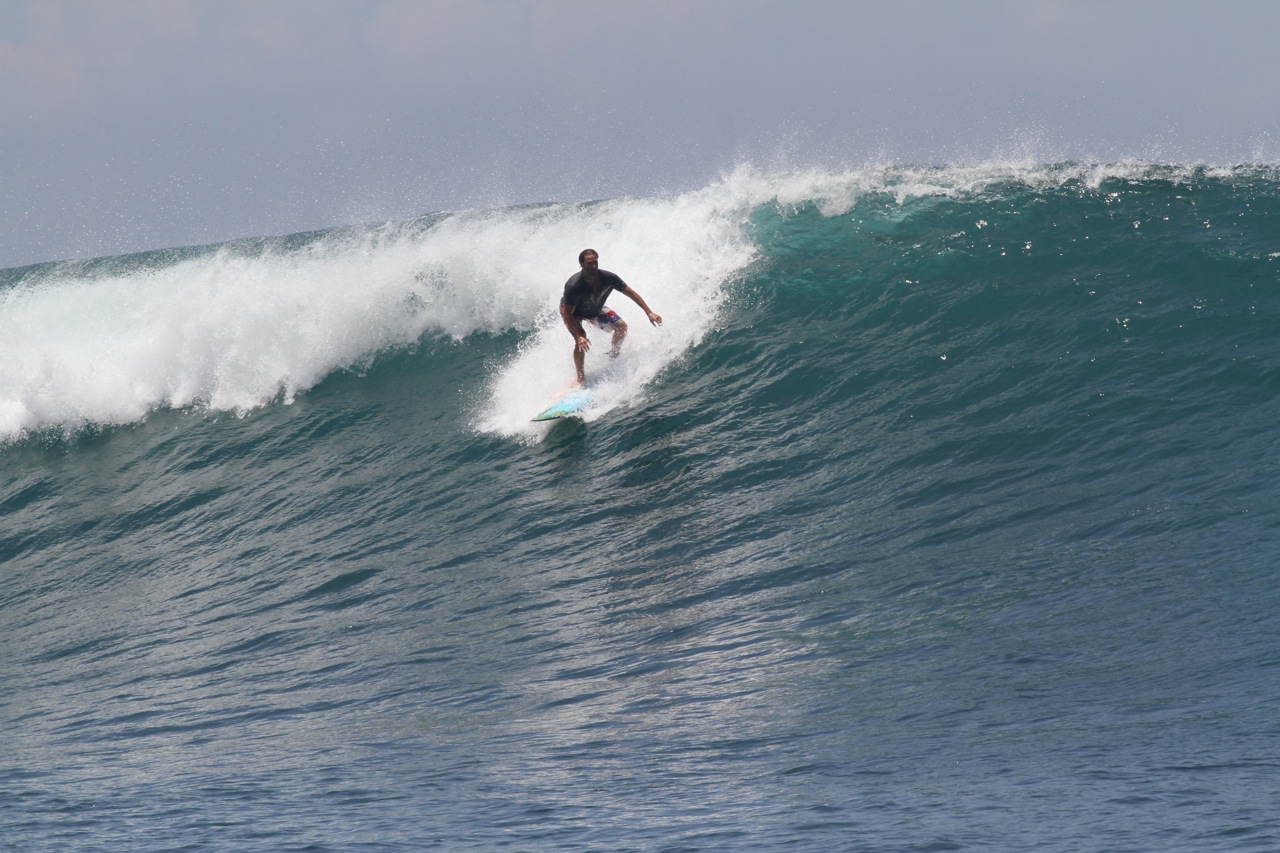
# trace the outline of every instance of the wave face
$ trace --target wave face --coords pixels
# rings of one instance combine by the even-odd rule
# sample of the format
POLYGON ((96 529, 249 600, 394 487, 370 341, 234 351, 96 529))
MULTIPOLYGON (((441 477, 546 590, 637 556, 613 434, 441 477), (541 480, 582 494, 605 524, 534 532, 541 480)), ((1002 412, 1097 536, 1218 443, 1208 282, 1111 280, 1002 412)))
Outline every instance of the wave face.
POLYGON ((689 849, 1224 849, 1279 847, 1275 663, 1280 660, 1276 422, 1280 412, 1280 174, 1274 168, 1062 163, 770 173, 746 167, 683 196, 508 209, 0 271, 1 699, 0 820, 14 849, 142 850, 689 849), (535 425, 529 418, 572 379, 571 341, 554 310, 560 288, 588 244, 665 318, 652 328, 625 297, 611 303, 632 325, 623 355, 610 361, 600 334, 586 364, 598 398, 584 419, 535 425))

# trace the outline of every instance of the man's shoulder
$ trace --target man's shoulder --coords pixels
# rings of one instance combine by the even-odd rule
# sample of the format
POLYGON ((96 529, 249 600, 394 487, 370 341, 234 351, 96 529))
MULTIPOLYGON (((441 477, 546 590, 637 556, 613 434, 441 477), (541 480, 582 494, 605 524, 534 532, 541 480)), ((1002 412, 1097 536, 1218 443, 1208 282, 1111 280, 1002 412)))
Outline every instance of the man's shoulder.
POLYGON ((605 283, 620 289, 628 287, 624 281, 618 274, 602 269, 598 271, 605 283))

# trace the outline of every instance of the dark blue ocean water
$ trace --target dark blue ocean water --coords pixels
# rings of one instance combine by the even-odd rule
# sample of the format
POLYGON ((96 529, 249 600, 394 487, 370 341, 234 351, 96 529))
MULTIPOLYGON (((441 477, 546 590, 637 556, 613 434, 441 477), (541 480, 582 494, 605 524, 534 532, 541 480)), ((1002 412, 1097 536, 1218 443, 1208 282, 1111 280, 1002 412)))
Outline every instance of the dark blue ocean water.
POLYGON ((1272 167, 1213 169, 1131 162, 774 173, 745 168, 687 195, 442 215, 409 222, 0 271, 0 849, 26 851, 807 850, 1272 850, 1280 848, 1280 443, 1280 174, 1272 167), (589 245, 666 319, 654 329, 625 298, 612 301, 633 329, 621 359, 588 356, 600 403, 582 419, 535 425, 527 420, 572 378, 571 340, 553 311, 558 291, 589 245))

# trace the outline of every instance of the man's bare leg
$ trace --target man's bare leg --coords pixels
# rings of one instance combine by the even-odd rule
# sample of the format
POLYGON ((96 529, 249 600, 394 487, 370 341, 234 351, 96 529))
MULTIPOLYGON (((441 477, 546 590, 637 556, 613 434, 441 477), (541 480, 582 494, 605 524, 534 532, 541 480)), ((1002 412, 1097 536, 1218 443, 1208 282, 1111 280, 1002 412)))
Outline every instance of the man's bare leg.
POLYGON ((622 344, 626 336, 628 329, 625 321, 620 321, 614 325, 610 354, 611 358, 619 355, 622 344))

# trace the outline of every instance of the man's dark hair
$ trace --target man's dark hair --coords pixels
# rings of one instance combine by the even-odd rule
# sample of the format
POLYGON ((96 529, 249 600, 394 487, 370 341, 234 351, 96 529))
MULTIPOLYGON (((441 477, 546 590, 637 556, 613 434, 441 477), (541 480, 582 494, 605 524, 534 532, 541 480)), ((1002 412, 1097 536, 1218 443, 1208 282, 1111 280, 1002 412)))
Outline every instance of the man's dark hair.
POLYGON ((587 254, 595 254, 598 258, 598 253, 596 250, 588 248, 583 250, 578 256, 579 264, 582 264, 587 254))

